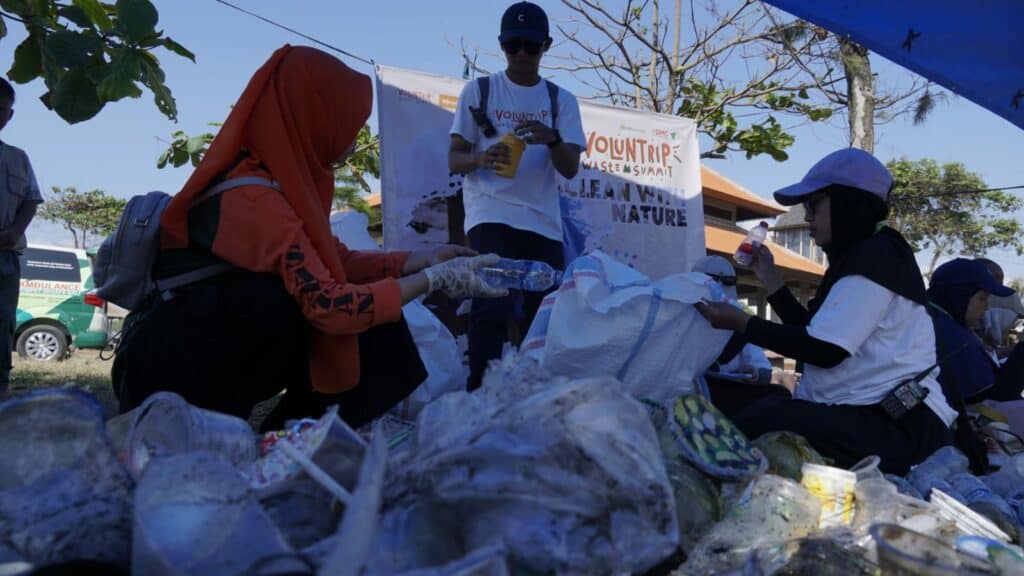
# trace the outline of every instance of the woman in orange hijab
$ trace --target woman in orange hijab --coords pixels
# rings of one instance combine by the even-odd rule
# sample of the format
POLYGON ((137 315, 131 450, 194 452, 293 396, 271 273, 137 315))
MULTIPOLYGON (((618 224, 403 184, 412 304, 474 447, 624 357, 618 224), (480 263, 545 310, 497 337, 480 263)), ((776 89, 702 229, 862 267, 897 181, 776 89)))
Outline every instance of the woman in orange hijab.
POLYGON ((409 394, 427 376, 401 314, 401 305, 432 290, 442 290, 452 297, 501 296, 505 291, 489 287, 474 274, 476 267, 496 260, 496 256, 477 256, 468 249, 449 245, 413 252, 352 252, 332 236, 328 222, 334 187, 334 167, 351 153, 357 134, 372 111, 371 80, 321 50, 287 46, 277 50, 252 78, 199 166, 165 211, 161 221, 162 251, 154 272, 156 278, 175 276, 217 263, 230 263, 229 271, 152 298, 149 305, 128 317, 111 375, 123 412, 136 406, 156 390, 176 391, 193 405, 247 417, 255 404, 288 389, 264 427, 278 426, 287 418, 318 415, 328 404, 338 404, 342 416, 355 427, 379 415, 409 394), (273 185, 242 185, 197 203, 199 196, 224 180, 256 176, 273 185))

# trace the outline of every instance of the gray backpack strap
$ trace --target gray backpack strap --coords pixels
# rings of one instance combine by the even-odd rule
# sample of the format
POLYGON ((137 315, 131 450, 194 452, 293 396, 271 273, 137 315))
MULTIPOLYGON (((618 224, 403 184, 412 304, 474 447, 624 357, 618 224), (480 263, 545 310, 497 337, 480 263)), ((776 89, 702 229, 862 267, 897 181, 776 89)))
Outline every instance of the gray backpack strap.
POLYGON ((194 270, 167 278, 155 281, 155 285, 157 289, 166 300, 170 299, 169 292, 177 288, 224 273, 234 268, 230 263, 223 262, 194 270))
POLYGON ((193 202, 193 206, 199 205, 216 196, 226 191, 239 187, 253 185, 259 185, 269 187, 278 190, 280 189, 277 182, 266 178, 255 176, 247 176, 226 180, 208 189, 198 196, 193 202))
MULTIPOLYGON (((221 262, 177 275, 154 281, 156 288, 164 300, 170 300, 173 296, 174 289, 225 273, 236 267, 226 262, 221 262)), ((281 189, 276 181, 256 176, 247 176, 226 180, 206 190, 194 200, 193 207, 201 204, 224 192, 238 187, 254 185, 259 186, 265 186, 277 190, 281 189)))
POLYGON ((551 112, 551 128, 557 130, 558 104, 558 99, 559 87, 550 81, 545 80, 550 100, 551 112))

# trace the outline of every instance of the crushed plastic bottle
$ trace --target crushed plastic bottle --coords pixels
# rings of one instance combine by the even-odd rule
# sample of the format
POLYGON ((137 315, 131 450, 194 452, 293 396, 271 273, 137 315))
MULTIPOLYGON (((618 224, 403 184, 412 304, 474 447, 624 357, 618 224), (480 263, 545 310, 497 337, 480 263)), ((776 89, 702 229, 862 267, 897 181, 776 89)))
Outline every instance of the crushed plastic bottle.
POLYGON ((968 471, 969 464, 965 455, 953 446, 944 446, 936 451, 924 461, 913 468, 906 478, 922 496, 927 498, 933 488, 936 488, 960 500, 959 492, 952 488, 948 481, 954 475, 968 471))
POLYGON ((753 260, 753 252, 755 248, 759 246, 766 240, 768 231, 768 223, 762 220, 758 225, 752 228, 748 233, 734 254, 734 260, 740 265, 745 267, 750 266, 753 260))
POLYGON ((503 259, 492 265, 477 269, 478 276, 490 285, 496 288, 504 288, 535 292, 544 291, 560 283, 562 279, 562 272, 554 269, 546 263, 538 261, 503 259))

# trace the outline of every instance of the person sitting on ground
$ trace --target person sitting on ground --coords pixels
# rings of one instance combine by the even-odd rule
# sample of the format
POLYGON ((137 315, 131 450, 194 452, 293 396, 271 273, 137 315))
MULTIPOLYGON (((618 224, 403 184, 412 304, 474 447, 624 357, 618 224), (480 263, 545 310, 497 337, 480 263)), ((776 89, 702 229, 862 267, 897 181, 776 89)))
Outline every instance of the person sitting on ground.
POLYGON ((884 165, 870 154, 852 147, 831 153, 814 165, 800 182, 775 192, 775 199, 783 205, 803 204, 813 239, 827 253, 829 265, 814 298, 805 309, 786 288, 768 247, 757 247, 752 268, 769 295, 769 303, 785 324, 778 324, 749 315, 730 304, 707 302, 697 306, 714 327, 736 331, 755 344, 805 363, 804 375, 794 397, 779 395, 756 398, 733 418, 738 427, 752 438, 768 432, 789 430, 803 436, 820 452, 840 466, 849 467, 868 455, 879 455, 881 470, 902 475, 941 447, 955 442, 951 426, 958 415, 948 402, 936 376, 935 336, 927 312, 927 293, 912 250, 900 234, 885 224, 893 178, 884 165))
MULTIPOLYGON (((731 415, 736 406, 732 400, 734 388, 739 387, 746 389, 752 384, 767 385, 771 383, 772 373, 771 365, 761 348, 748 342, 740 333, 734 333, 715 362, 709 369, 705 377, 714 404, 726 415, 731 415), (746 375, 744 381, 740 382, 718 376, 719 374, 746 375)), ((737 300, 737 276, 734 268, 724 257, 713 255, 698 259, 691 271, 704 273, 722 285, 726 297, 733 303, 737 300)), ((739 394, 742 404, 749 398, 750 390, 740 390, 739 394)), ((766 394, 774 392, 770 389, 765 389, 766 394)))
POLYGON ((255 73, 194 173, 168 206, 161 220, 161 251, 153 277, 166 278, 221 261, 234 266, 229 272, 173 290, 173 297, 155 296, 127 319, 111 373, 122 412, 131 409, 159 390, 175 391, 194 405, 247 418, 254 405, 288 389, 262 427, 279 428, 287 418, 318 417, 328 405, 338 404, 341 416, 356 427, 378 416, 409 394, 427 376, 401 312, 402 305, 427 292, 440 289, 453 297, 501 297, 508 291, 491 288, 474 274, 477 267, 497 261, 497 255, 479 256, 467 248, 448 246, 410 252, 351 251, 332 236, 328 219, 334 192, 334 166, 352 153, 355 140, 371 111, 371 80, 329 55, 313 48, 284 46, 255 73), (245 176, 261 177, 277 185, 244 185, 195 204, 197 197, 218 182, 245 176))
POLYGON ((983 263, 962 258, 957 258, 938 267, 933 273, 928 291, 930 313, 934 323, 940 355, 951 354, 949 360, 944 364, 941 378, 951 378, 967 403, 976 403, 986 399, 1003 401, 1020 400, 1024 384, 1024 347, 1017 345, 1005 363, 1001 365, 989 355, 982 341, 971 329, 978 326, 988 307, 989 296, 1007 297, 1013 294, 1013 290, 998 283, 983 263))

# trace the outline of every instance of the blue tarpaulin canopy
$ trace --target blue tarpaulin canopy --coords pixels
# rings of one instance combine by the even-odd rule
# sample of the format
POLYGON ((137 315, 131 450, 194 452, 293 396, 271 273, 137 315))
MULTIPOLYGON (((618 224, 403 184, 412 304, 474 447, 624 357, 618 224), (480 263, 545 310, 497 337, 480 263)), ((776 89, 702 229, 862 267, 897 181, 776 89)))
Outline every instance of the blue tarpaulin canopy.
POLYGON ((1024 3, 1020 0, 983 0, 974 2, 966 0, 764 0, 765 2, 847 38, 996 113, 1019 127, 1024 128, 1024 3))

